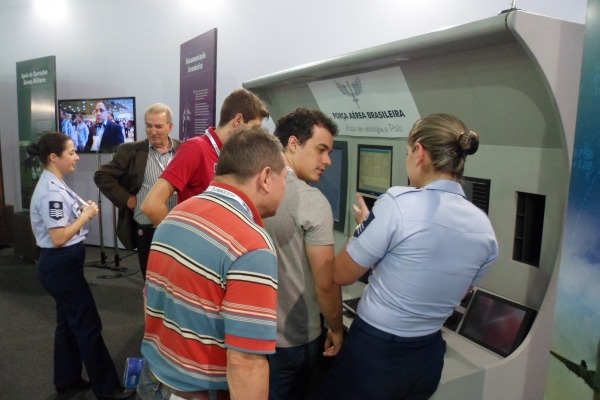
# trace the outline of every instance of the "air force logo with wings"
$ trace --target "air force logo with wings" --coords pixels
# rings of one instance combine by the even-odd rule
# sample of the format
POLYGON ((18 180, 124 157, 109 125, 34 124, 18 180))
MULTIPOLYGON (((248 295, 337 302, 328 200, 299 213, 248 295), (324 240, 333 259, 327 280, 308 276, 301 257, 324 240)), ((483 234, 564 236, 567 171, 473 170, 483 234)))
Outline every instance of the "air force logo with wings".
POLYGON ((359 109, 360 109, 358 97, 362 92, 362 83, 359 76, 357 76, 352 84, 347 81, 343 84, 336 81, 334 82, 338 89, 343 95, 351 97, 356 104, 359 109))

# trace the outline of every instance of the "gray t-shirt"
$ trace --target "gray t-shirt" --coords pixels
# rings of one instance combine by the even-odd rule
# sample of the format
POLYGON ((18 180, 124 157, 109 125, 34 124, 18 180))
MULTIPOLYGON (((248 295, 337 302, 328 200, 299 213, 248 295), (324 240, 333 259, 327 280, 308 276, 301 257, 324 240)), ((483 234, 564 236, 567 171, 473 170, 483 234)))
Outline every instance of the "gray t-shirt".
POLYGON ((286 179, 286 189, 284 199, 275 216, 264 220, 266 228, 274 241, 277 249, 278 263, 278 274, 277 347, 289 347, 305 344, 317 338, 320 333, 320 312, 316 296, 313 275, 306 254, 304 244, 315 245, 333 245, 333 218, 330 204, 321 192, 298 178, 291 170, 286 179))

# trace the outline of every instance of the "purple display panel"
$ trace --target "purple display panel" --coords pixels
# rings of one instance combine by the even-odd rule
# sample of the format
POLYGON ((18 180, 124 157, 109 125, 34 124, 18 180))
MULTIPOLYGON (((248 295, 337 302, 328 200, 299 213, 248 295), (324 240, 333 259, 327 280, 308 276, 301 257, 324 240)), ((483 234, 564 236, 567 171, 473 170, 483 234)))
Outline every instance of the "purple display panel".
POLYGON ((215 125, 216 87, 216 65, 217 29, 215 28, 181 45, 180 74, 180 101, 179 108, 180 112, 179 121, 180 129, 179 138, 183 141, 195 136, 202 135, 208 127, 215 125))

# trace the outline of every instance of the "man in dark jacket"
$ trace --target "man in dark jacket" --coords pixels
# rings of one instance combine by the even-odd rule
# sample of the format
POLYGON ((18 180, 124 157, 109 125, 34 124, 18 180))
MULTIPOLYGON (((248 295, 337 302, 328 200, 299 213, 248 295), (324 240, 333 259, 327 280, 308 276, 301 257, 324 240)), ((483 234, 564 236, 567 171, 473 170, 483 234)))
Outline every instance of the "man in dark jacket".
MULTIPOLYGON (((101 166, 94 176, 94 180, 100 191, 119 209, 117 229, 117 235, 123 245, 129 250, 137 248, 141 271, 145 279, 147 261, 154 228, 147 216, 142 213, 139 206, 164 169, 173 158, 181 141, 168 137, 173 127, 173 117, 172 110, 165 104, 158 103, 150 106, 145 112, 146 140, 132 143, 126 143, 119 146, 112 160, 106 164, 101 166)), ((168 201, 169 210, 177 204, 176 199, 173 195, 168 201)))
POLYGON ((96 124, 90 128, 89 136, 85 147, 85 151, 90 152, 114 152, 118 145, 124 142, 123 128, 120 125, 108 119, 109 111, 109 103, 105 100, 101 100, 96 104, 94 112, 96 116, 96 124))

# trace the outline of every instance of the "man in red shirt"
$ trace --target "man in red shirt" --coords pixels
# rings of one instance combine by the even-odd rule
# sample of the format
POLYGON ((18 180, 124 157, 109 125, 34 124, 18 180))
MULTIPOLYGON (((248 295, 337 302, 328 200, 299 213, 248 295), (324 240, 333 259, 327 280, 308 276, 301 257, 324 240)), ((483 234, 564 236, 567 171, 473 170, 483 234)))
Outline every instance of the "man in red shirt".
POLYGON ((165 218, 169 211, 167 202, 171 195, 177 190, 178 204, 193 196, 201 193, 207 188, 215 173, 215 168, 222 146, 229 138, 233 131, 243 126, 260 126, 263 120, 269 116, 266 106, 256 95, 244 89, 237 89, 226 98, 221 109, 219 126, 215 127, 209 127, 204 134, 186 141, 178 149, 176 155, 163 172, 146 197, 141 206, 141 211, 148 216, 155 227, 165 218))

